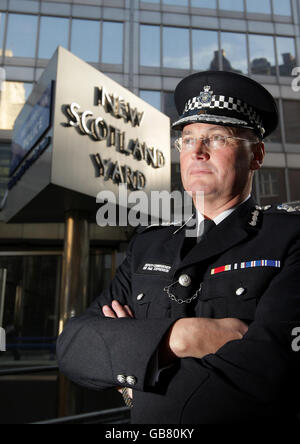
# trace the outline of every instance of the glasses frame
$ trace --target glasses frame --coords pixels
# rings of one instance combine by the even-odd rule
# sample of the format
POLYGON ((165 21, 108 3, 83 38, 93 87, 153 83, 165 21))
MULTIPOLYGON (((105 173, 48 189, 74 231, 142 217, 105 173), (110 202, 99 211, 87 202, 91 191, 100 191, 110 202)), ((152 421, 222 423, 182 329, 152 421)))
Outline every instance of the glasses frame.
POLYGON ((214 150, 215 150, 219 149, 210 146, 211 142, 214 137, 221 137, 225 139, 223 146, 219 148, 222 149, 226 147, 228 139, 231 139, 244 141, 248 142, 252 144, 256 144, 260 142, 259 140, 255 141, 247 139, 237 137, 233 136, 228 136, 212 135, 214 136, 206 137, 192 137, 191 135, 191 139, 193 139, 193 147, 189 149, 183 149, 182 146, 182 137, 176 139, 174 143, 175 146, 179 152, 186 151, 191 151, 195 148, 197 140, 201 140, 207 148, 214 150))

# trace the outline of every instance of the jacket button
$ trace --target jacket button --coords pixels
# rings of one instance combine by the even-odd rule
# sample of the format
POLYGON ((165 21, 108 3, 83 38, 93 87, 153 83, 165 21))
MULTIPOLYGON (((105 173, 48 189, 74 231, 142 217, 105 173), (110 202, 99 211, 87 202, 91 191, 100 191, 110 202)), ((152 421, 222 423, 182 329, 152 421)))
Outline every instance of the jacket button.
POLYGON ((236 295, 239 296, 240 296, 245 293, 246 289, 241 287, 236 290, 236 295))
POLYGON ((190 276, 186 275, 188 274, 184 274, 179 277, 179 284, 184 287, 186 287, 190 286, 192 281, 191 280, 190 276))
POLYGON ((139 301, 143 299, 144 295, 142 292, 141 295, 140 293, 137 297, 138 302, 139 301))
POLYGON ((126 380, 127 384, 128 384, 132 386, 134 386, 135 385, 137 381, 135 377, 133 376, 127 376, 126 380))
POLYGON ((117 379, 119 383, 124 384, 125 384, 126 380, 126 376, 122 374, 118 375, 117 374, 117 379))

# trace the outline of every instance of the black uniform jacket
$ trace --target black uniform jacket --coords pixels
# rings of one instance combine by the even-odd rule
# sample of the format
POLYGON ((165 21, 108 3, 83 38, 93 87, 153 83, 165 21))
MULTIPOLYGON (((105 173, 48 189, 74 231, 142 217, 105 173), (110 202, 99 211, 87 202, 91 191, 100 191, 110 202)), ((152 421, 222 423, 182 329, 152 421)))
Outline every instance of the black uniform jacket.
POLYGON ((297 353, 297 330, 300 326, 300 213, 288 207, 284 209, 257 207, 251 197, 211 231, 183 257, 185 242, 185 227, 150 227, 135 235, 130 243, 125 261, 119 268, 111 284, 84 314, 69 321, 58 340, 57 355, 61 371, 77 384, 98 390, 129 385, 127 381, 120 385, 120 375, 134 377, 134 406, 132 410, 132 423, 181 424, 230 423, 295 417, 298 391, 300 351, 297 353), (201 359, 187 358, 177 360, 175 365, 161 373, 157 383, 152 382, 153 359, 163 337, 178 318, 195 316, 214 318, 238 318, 250 324, 244 339, 228 342, 214 354, 207 355, 201 359), (113 299, 130 306, 134 310, 135 319, 125 318, 119 319, 105 318, 100 308, 105 304, 110 304, 113 299), (183 275, 189 275, 187 280, 178 279, 183 275))

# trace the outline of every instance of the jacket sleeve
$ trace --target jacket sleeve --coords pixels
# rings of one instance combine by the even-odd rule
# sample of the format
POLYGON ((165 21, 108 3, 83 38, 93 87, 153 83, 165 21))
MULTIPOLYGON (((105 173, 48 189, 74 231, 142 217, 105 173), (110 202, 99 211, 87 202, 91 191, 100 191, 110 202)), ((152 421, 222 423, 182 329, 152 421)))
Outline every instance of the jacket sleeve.
POLYGON ((297 380, 300 367, 300 353, 292 344, 294 339, 293 332, 295 328, 300 327, 300 239, 297 239, 291 248, 281 271, 271 283, 261 298, 257 307, 255 319, 243 339, 230 342, 226 344, 215 353, 206 356, 200 360, 192 360, 191 365, 196 372, 197 366, 205 367, 209 372, 209 378, 205 384, 193 393, 184 409, 183 417, 187 421, 191 421, 191 417, 195 417, 195 407, 202 415, 201 419, 204 423, 215 422, 234 422, 246 417, 265 417, 269 415, 276 415, 279 411, 293 409, 292 401, 297 395, 297 380))
POLYGON ((57 342, 57 358, 60 371, 75 383, 97 390, 130 385, 127 383, 121 384, 117 377, 119 375, 132 376, 136 379, 135 389, 143 391, 148 385, 148 369, 149 363, 159 344, 165 334, 175 320, 169 319, 163 319, 143 320, 127 318, 114 319, 105 317, 102 313, 102 305, 109 304, 115 299, 122 304, 132 306, 131 279, 131 256, 135 240, 135 236, 130 243, 127 253, 127 257, 118 269, 115 277, 109 286, 81 316, 70 319, 67 323, 57 342))

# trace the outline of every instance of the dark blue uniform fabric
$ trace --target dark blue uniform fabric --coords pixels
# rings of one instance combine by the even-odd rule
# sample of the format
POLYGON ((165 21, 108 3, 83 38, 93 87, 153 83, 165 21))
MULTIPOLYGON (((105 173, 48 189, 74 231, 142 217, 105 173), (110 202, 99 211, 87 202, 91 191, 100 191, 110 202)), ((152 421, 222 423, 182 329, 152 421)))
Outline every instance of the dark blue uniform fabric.
POLYGON ((206 235, 204 239, 183 256, 185 228, 171 227, 145 229, 135 235, 130 244, 127 257, 110 285, 83 315, 70 320, 58 340, 57 355, 61 371, 76 383, 98 390, 120 386, 116 376, 121 374, 135 376, 133 417, 132 423, 167 424, 195 424, 263 421, 295 417, 299 392, 297 379, 300 367, 300 353, 292 350, 293 329, 300 326, 300 215, 298 211, 290 212, 273 207, 269 209, 257 209, 253 200, 249 199, 206 235), (215 318, 239 318, 249 324, 249 329, 243 339, 229 342, 216 352, 199 359, 189 358, 178 360, 174 366, 162 373, 156 386, 149 386, 149 368, 151 360, 169 328, 179 318, 192 316, 215 318), (110 304, 113 299, 130 306, 134 311, 135 319, 110 319, 103 316, 101 308, 104 304, 110 304), (178 303, 169 297, 166 288, 178 299, 187 300, 197 293, 197 297, 190 303, 178 303), (191 277, 191 285, 184 287, 178 281, 182 273, 191 277), (221 271, 224 265, 231 265, 231 270, 221 271), (259 266, 258 260, 265 260, 264 266, 259 266), (142 293, 143 297, 138 300, 137 296, 142 293), (219 271, 213 275, 212 269, 219 271))

